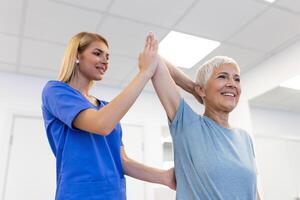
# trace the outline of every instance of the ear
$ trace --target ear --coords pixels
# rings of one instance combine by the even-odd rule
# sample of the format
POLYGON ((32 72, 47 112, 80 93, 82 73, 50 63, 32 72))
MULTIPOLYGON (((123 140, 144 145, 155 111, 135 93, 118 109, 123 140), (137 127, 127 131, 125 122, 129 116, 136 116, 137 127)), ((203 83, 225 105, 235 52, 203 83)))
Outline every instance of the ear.
POLYGON ((199 85, 196 85, 195 87, 195 91, 197 95, 201 97, 203 100, 206 96, 205 88, 199 85))
POLYGON ((78 61, 80 57, 80 56, 78 52, 77 51, 76 58, 78 61))

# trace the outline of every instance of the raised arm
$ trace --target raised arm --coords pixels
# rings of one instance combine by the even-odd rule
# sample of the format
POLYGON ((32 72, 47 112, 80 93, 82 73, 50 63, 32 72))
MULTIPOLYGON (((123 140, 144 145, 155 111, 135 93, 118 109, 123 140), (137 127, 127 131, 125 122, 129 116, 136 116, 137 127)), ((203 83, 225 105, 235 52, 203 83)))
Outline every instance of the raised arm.
POLYGON ((139 55, 139 66, 140 70, 139 72, 124 90, 107 105, 99 110, 89 109, 83 111, 78 114, 73 123, 76 128, 87 131, 93 133, 104 135, 108 135, 113 129, 116 125, 127 112, 136 100, 139 95, 146 84, 150 79, 153 75, 157 67, 158 60, 157 49, 158 44, 156 39, 154 38, 153 34, 149 34, 146 39, 144 48, 143 52, 139 55))
POLYGON ((195 85, 196 85, 194 81, 182 71, 177 67, 175 67, 172 63, 167 60, 163 58, 162 58, 166 65, 169 71, 171 76, 177 85, 187 92, 191 94, 200 102, 201 102, 201 97, 196 93, 195 89, 195 85))
POLYGON ((168 117, 171 121, 174 119, 177 109, 179 106, 180 101, 181 97, 177 87, 174 81, 170 75, 169 71, 166 66, 162 59, 160 59, 158 63, 159 63, 155 73, 153 77, 152 78, 152 82, 158 96, 166 112, 168 117))

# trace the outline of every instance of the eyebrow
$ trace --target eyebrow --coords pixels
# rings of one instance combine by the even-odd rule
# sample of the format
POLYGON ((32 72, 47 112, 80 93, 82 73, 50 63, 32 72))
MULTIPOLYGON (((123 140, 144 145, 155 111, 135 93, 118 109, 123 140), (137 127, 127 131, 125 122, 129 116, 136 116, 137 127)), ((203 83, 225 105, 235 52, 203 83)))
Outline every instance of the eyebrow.
MULTIPOLYGON (((218 75, 222 74, 229 75, 229 73, 225 72, 221 72, 216 75, 218 75)), ((233 75, 236 77, 240 77, 240 75, 236 74, 233 75)))
POLYGON ((94 49, 97 50, 101 53, 106 53, 109 57, 109 53, 105 52, 101 49, 97 48, 94 49))

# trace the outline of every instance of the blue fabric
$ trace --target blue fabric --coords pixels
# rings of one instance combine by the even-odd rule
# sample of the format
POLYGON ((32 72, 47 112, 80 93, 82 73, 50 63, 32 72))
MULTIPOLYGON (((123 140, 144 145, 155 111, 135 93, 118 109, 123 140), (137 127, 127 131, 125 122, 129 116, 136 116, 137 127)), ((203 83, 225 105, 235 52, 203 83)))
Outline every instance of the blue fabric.
POLYGON ((126 200, 126 187, 124 174, 121 161, 122 130, 120 124, 117 124, 113 131, 107 136, 99 135, 76 129, 72 124, 77 115, 82 111, 86 109, 100 109, 108 103, 98 100, 100 106, 96 107, 83 97, 80 92, 74 89, 67 84, 59 81, 49 81, 45 86, 42 93, 42 108, 45 128, 47 133, 48 140, 52 150, 56 158, 57 185, 56 196, 56 200, 126 200))
POLYGON ((169 125, 174 145, 174 154, 175 168, 177 183, 177 189, 176 200, 255 200, 257 195, 256 182, 256 173, 255 156, 251 139, 247 133, 240 129, 228 129, 221 126, 208 117, 196 114, 182 98, 174 119, 169 125))

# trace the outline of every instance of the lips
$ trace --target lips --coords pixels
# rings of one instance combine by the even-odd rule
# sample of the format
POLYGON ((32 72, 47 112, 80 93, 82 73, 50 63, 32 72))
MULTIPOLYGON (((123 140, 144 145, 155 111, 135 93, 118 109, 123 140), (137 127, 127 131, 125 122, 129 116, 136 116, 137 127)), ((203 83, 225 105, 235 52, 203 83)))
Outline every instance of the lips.
POLYGON ((232 97, 236 97, 236 94, 233 92, 221 92, 221 95, 226 96, 232 97))
POLYGON ((100 73, 104 74, 107 68, 103 66, 96 66, 96 68, 100 73))

